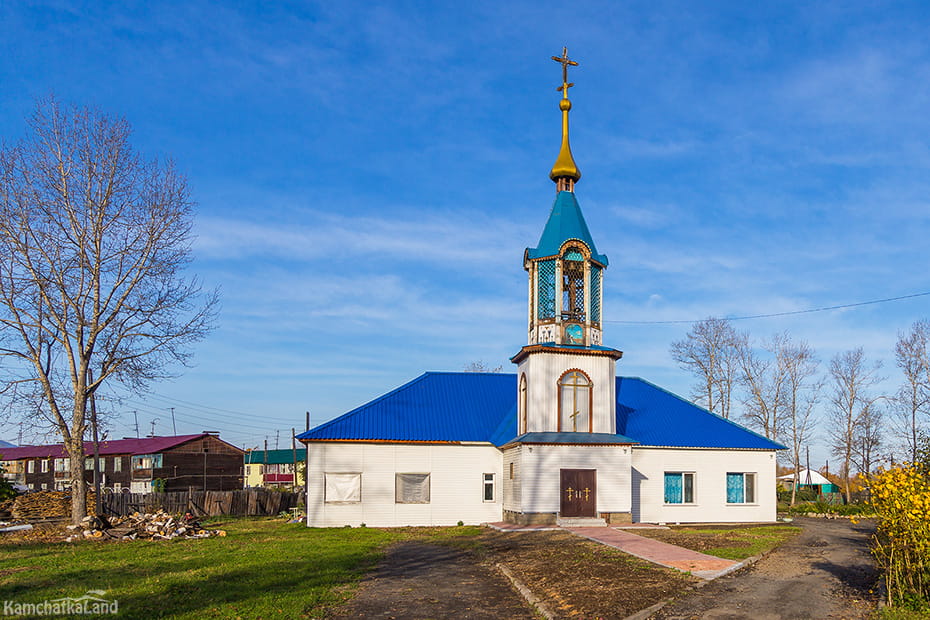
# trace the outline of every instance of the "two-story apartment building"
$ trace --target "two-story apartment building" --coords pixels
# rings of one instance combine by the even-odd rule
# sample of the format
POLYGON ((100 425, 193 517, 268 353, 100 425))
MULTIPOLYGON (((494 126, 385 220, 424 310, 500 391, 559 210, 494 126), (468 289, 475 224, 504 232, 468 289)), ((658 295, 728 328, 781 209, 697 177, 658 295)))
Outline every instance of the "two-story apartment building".
POLYGON ((302 446, 296 450, 290 449, 266 450, 249 450, 244 454, 245 487, 289 487, 304 485, 305 469, 303 465, 306 459, 306 449, 302 446), (295 473, 295 462, 297 466, 295 473))
MULTIPOLYGON (((155 490, 228 490, 242 488, 244 451, 220 439, 215 433, 202 433, 193 435, 135 438, 100 441, 98 447, 98 467, 102 487, 114 491, 149 492, 155 490)), ((70 485, 70 460, 62 444, 25 446, 0 450, 0 460, 10 480, 33 490, 63 490, 70 485)), ((93 482, 94 446, 92 442, 85 442, 85 481, 89 484, 93 482)))

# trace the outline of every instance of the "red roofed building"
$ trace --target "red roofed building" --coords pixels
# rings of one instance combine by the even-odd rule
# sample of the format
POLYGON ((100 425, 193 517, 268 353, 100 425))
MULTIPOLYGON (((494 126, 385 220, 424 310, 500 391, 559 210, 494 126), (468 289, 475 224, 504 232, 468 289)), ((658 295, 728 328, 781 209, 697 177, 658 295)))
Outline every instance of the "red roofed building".
MULTIPOLYGON (((229 490, 243 488, 243 451, 209 432, 190 435, 121 439, 100 441, 98 449, 101 486, 116 491, 149 492, 153 490, 175 491, 191 489, 198 490, 229 490)), ((38 446, 24 446, 0 450, 0 462, 12 482, 23 485, 33 490, 66 489, 69 485, 70 466, 67 453, 61 444, 38 446)), ((85 441, 85 481, 92 485, 94 444, 85 441)))

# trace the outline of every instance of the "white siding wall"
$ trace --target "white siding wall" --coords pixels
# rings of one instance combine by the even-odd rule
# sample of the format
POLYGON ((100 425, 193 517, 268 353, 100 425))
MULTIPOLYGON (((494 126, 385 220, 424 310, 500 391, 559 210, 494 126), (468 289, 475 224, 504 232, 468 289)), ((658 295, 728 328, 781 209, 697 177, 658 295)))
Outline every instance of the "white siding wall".
POLYGON ((698 522, 771 522, 776 520, 775 451, 639 448, 633 447, 632 467, 633 521, 638 522, 671 523, 698 522), (695 504, 664 504, 664 476, 665 472, 695 472, 695 504), (726 476, 727 472, 738 473, 756 473, 756 502, 751 504, 726 504, 726 476))
POLYGON ((521 484, 521 453, 523 448, 520 444, 507 449, 503 455, 503 470, 502 474, 503 482, 503 509, 518 512, 521 510, 522 485, 521 484), (510 475, 511 463, 513 467, 514 478, 510 480, 510 475))
POLYGON ((309 443, 308 456, 309 490, 307 499, 308 525, 322 527, 356 526, 362 523, 377 527, 416 525, 454 525, 460 520, 467 524, 501 521, 502 517, 502 454, 496 447, 479 445, 427 445, 405 444, 328 443, 309 443), (324 477, 326 473, 361 473, 361 501, 357 503, 324 503, 324 477), (430 504, 395 504, 395 473, 430 473, 430 504), (495 473, 496 497, 494 502, 483 502, 483 473, 495 473))
POLYGON ((555 432, 558 428, 558 379, 569 369, 579 369, 588 375, 593 385, 593 433, 615 433, 616 421, 615 409, 616 399, 615 361, 608 356, 577 355, 543 352, 529 354, 519 365, 518 374, 526 372, 528 393, 527 432, 555 432))
POLYGON ((630 482, 631 448, 624 446, 557 446, 535 445, 522 447, 521 457, 522 513, 558 513, 560 509, 560 469, 597 469, 597 512, 631 512, 630 482))

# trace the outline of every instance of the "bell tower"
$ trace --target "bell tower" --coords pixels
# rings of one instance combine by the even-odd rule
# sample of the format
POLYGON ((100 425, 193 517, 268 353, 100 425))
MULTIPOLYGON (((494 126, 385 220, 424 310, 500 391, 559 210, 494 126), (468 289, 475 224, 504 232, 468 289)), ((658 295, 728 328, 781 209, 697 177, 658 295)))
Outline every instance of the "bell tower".
POLYGON ((602 345, 603 276, 608 263, 607 256, 598 253, 575 195, 575 187, 581 176, 572 154, 569 139, 569 113, 572 107, 567 91, 575 84, 568 82, 568 68, 578 66, 563 47, 563 55, 551 57, 562 65, 562 85, 556 89, 563 94, 559 103, 562 119, 561 147, 549 175, 556 185, 556 197, 537 247, 525 249, 524 267, 528 274, 528 344, 510 360, 518 365, 518 435, 528 432, 580 432, 615 433, 615 363, 623 353, 602 345))

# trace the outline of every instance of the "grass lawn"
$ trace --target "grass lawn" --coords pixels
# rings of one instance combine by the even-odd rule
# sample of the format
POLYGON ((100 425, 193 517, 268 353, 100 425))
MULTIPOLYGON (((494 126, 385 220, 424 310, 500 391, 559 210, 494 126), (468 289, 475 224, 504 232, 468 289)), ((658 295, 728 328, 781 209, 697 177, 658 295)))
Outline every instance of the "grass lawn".
MULTIPOLYGON (((105 590, 105 599, 119 601, 120 618, 153 618, 169 616, 179 618, 290 618, 319 616, 329 605, 338 604, 350 594, 359 577, 382 557, 383 547, 398 539, 429 534, 366 528, 313 529, 272 519, 238 519, 211 523, 209 527, 226 529, 229 536, 198 540, 53 543, 32 542, 10 543, 0 540, 0 599, 24 603, 82 595, 89 590, 105 590)), ((444 536, 467 536, 479 533, 480 528, 447 528, 444 536)))
POLYGON ((801 532, 801 527, 786 525, 768 525, 764 526, 747 526, 699 527, 677 526, 667 530, 635 530, 636 534, 652 538, 725 559, 740 560, 763 553, 777 546, 789 538, 801 532))
MULTIPOLYGON (((103 542, 90 540, 68 543, 0 538, 0 601, 35 603, 67 597, 76 598, 93 589, 107 592, 102 598, 118 601, 121 618, 318 618, 350 597, 361 576, 381 559, 387 546, 397 541, 416 540, 457 547, 471 552, 477 563, 504 564, 549 605, 580 617, 623 617, 690 588, 694 579, 683 573, 660 567, 564 532, 501 533, 477 527, 372 529, 368 528, 315 529, 272 519, 241 518, 210 522, 209 527, 226 529, 228 536, 197 540, 103 542)), ((790 525, 737 528, 681 528, 638 532, 722 557, 738 559, 767 550, 801 529, 790 525)))

